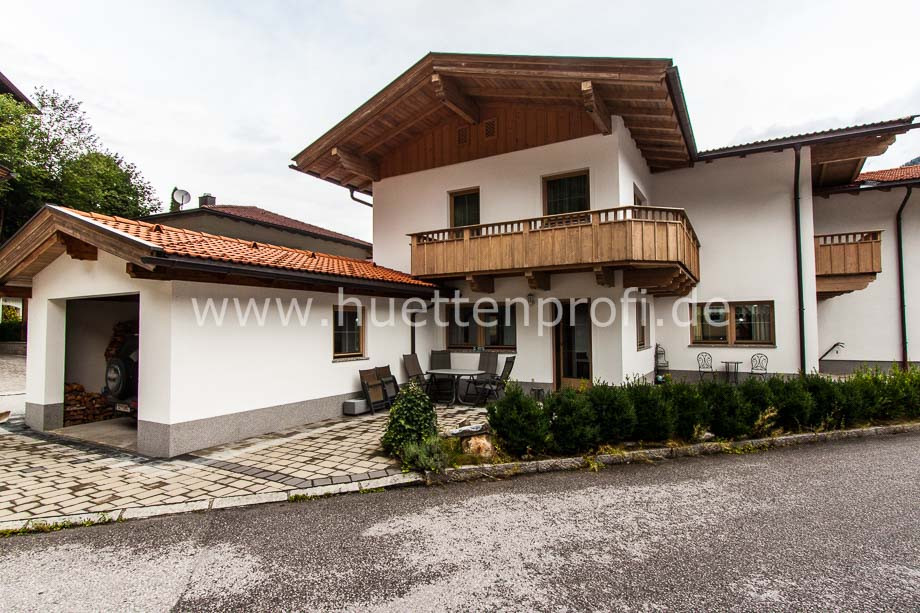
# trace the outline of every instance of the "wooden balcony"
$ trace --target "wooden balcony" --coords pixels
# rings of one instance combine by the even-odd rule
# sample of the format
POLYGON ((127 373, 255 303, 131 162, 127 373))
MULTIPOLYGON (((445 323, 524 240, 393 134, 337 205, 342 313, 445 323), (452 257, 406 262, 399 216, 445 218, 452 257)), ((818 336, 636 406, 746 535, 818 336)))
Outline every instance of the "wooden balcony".
POLYGON ((411 270, 413 275, 425 279, 467 279, 476 291, 492 292, 494 276, 524 275, 533 289, 550 290, 550 274, 564 272, 592 271, 601 285, 614 285, 614 270, 624 270, 623 286, 644 288, 655 295, 686 295, 699 279, 699 241, 683 209, 639 206, 622 207, 431 231, 411 234, 411 270))
POLYGON ((848 233, 815 235, 815 251, 817 294, 819 300, 831 298, 842 294, 864 289, 871 283, 882 270, 881 263, 881 230, 848 233))

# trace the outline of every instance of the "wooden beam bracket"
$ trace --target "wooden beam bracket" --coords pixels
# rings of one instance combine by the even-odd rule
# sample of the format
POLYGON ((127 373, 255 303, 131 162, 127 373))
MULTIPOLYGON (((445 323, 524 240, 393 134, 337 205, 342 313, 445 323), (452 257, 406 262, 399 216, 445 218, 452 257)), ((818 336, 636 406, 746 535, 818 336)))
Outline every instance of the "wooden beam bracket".
POLYGON ((529 288, 533 290, 549 291, 551 288, 551 276, 549 272, 543 271, 525 271, 525 277, 528 283, 529 288))
POLYGON ((468 275, 466 279, 470 286, 471 291, 478 293, 494 293, 494 277, 490 276, 472 275, 468 275))
POLYGON ((380 177, 379 166, 377 162, 340 147, 333 147, 331 151, 331 155, 338 160, 339 164, 346 170, 353 174, 358 175, 372 181, 379 181, 380 177))
POLYGON ((71 236, 62 233, 58 233, 58 238, 65 248, 65 252, 73 259, 94 261, 98 259, 98 249, 93 245, 71 236))
POLYGON ((608 135, 612 133, 612 127, 611 116, 605 104, 598 94, 591 80, 581 82, 581 88, 585 110, 591 117, 597 127, 603 134, 608 135))
POLYGON ((431 75, 431 82, 434 87, 435 94, 442 104, 448 108, 469 124, 478 124, 480 116, 479 106, 473 99, 462 93, 455 82, 437 73, 431 75))

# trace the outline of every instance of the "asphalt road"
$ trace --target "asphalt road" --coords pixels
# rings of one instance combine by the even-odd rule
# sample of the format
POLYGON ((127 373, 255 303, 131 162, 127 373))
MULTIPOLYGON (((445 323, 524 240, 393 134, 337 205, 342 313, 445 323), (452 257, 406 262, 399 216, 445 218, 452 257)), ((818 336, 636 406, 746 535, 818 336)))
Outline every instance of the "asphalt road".
POLYGON ((0 609, 54 611, 197 610, 600 610, 619 609, 726 610, 828 609, 917 610, 920 605, 920 435, 897 435, 742 455, 679 460, 586 472, 537 475, 502 481, 400 490, 163 518, 0 540, 0 609))

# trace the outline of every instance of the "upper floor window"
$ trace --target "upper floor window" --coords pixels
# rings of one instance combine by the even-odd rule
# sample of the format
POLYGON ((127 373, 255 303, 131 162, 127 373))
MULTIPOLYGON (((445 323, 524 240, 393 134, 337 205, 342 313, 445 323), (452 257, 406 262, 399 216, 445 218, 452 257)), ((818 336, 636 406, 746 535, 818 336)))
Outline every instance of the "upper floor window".
POLYGON ((636 302, 636 312, 637 350, 643 350, 649 348, 650 344, 650 333, 649 329, 650 323, 650 304, 643 299, 636 302))
POLYGON ((478 188, 450 193, 450 223, 451 227, 457 227, 473 225, 478 225, 480 222, 480 193, 478 188))
POLYGON ((587 169, 575 172, 552 176, 543 178, 544 214, 551 215, 586 211, 590 209, 589 196, 589 178, 587 169))
POLYGON ((634 206, 645 206, 649 203, 647 198, 635 183, 633 184, 634 190, 634 206))

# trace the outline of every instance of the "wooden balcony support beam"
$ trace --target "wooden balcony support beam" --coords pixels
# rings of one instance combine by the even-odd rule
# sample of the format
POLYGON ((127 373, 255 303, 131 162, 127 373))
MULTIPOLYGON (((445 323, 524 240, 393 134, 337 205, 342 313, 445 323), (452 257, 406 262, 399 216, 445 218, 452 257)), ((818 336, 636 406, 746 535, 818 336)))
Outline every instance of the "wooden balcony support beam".
POLYGON ((667 288, 681 273, 680 269, 675 267, 669 267, 667 268, 629 269, 624 271, 623 276, 623 286, 650 289, 667 288))
POLYGON ((543 271, 528 271, 524 273, 528 283, 528 287, 533 290, 549 291, 551 288, 551 276, 549 272, 543 271))
POLYGON ((478 104, 473 99, 462 93, 455 82, 435 72, 431 77, 431 82, 434 87, 435 94, 442 104, 448 108, 469 124, 478 124, 480 112, 478 104))
POLYGON ((98 249, 93 245, 68 235, 62 234, 58 234, 60 242, 64 245, 65 251, 71 258, 79 260, 85 260, 94 261, 98 259, 98 249))
POLYGON ((478 293, 494 293, 494 277, 490 276, 476 275, 467 275, 466 280, 470 286, 471 291, 478 293))
POLYGON ((612 133, 611 115, 608 110, 604 102, 598 94, 592 81, 588 80, 581 83, 581 90, 585 109, 601 133, 607 135, 612 133))
POLYGON ((616 285, 615 274, 615 269, 611 267, 597 266, 594 270, 597 284, 606 287, 613 287, 616 285))

